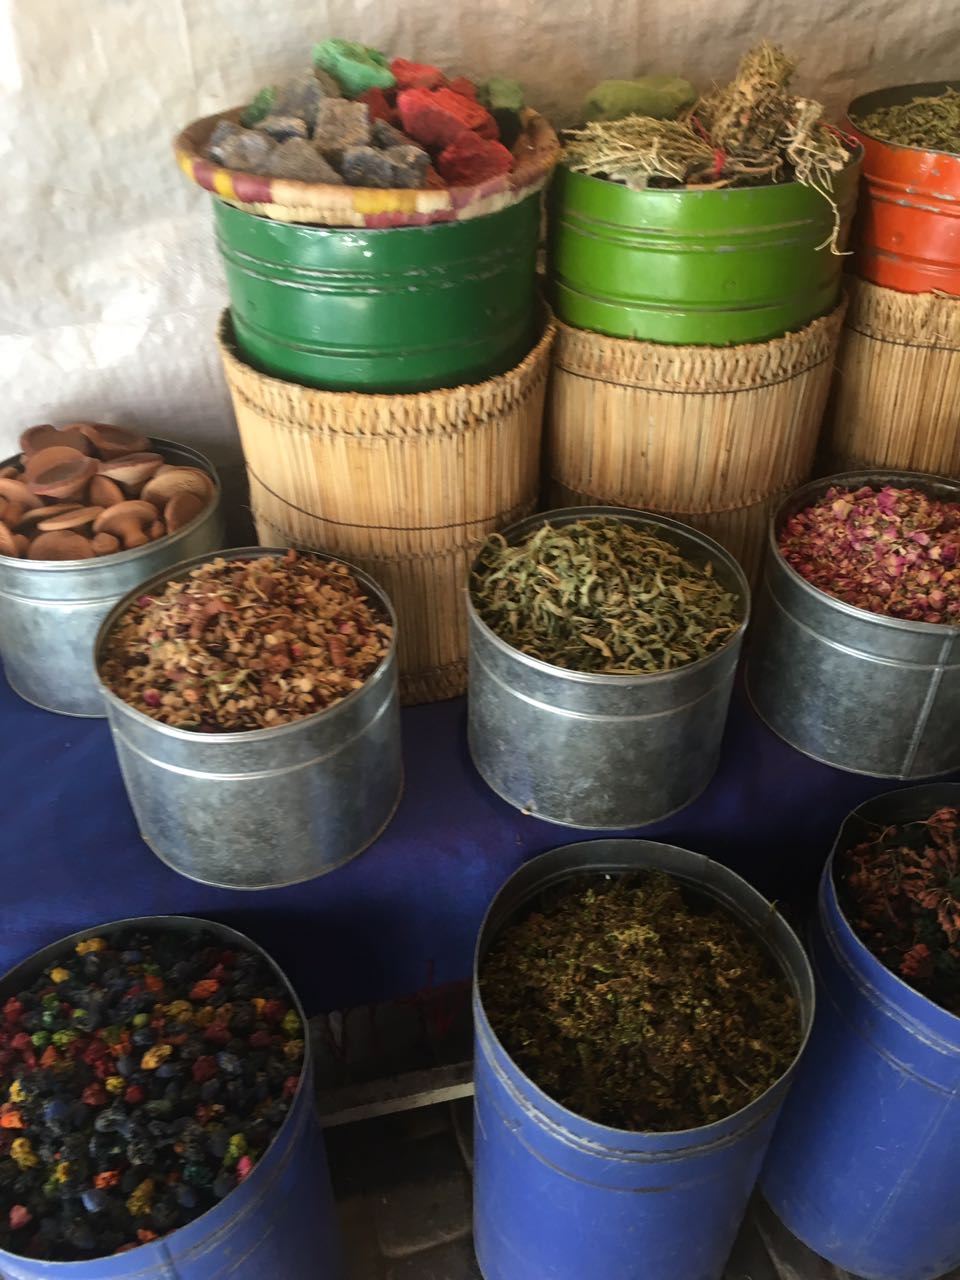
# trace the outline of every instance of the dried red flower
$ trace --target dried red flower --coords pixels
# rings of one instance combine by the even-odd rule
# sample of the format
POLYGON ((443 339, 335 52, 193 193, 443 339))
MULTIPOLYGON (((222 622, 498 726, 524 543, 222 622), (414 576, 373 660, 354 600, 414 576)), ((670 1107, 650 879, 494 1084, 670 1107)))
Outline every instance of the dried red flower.
POLYGON ((960 502, 944 502, 915 489, 865 486, 856 490, 832 488, 816 503, 790 517, 780 536, 779 547, 787 563, 820 590, 859 608, 887 616, 930 623, 960 625, 960 502))
POLYGON ((925 820, 878 829, 874 836, 839 855, 836 878, 842 903, 855 933, 882 963, 927 997, 954 1013, 960 1014, 960 807, 943 806, 925 820))

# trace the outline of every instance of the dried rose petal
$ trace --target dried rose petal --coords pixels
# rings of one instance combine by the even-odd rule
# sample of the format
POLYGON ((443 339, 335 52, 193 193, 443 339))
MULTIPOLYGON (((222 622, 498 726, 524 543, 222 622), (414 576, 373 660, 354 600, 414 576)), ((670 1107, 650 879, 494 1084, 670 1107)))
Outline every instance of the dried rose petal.
POLYGON ((778 541, 786 562, 818 589, 859 608, 882 615, 937 624, 960 625, 960 502, 944 502, 915 489, 865 486, 855 491, 832 488, 816 503, 790 517, 778 541))

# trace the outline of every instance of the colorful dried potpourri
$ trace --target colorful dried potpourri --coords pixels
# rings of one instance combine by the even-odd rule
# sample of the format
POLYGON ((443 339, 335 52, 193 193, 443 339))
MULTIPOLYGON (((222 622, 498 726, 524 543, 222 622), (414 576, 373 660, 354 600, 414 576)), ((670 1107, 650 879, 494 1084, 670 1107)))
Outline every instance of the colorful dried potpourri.
POLYGON ((480 966, 480 992, 489 1023, 511 1056, 542 1090, 572 1111, 594 1122, 625 1130, 655 1132, 693 1128, 725 1118, 753 1101, 783 1074, 799 1049, 801 1032, 797 1000, 767 950, 717 902, 694 894, 663 871, 618 876, 580 875, 544 895, 541 903, 497 938, 480 966))
POLYGON ((837 856, 836 881, 841 905, 855 933, 880 962, 915 989, 945 1009, 960 1017, 960 808, 944 805, 925 819, 880 827, 868 838, 837 856))
POLYGON ((488 536, 471 579, 471 595, 480 618, 513 648, 556 666, 584 672, 631 675, 664 672, 717 652, 737 631, 742 623, 743 603, 714 577, 712 564, 698 566, 686 561, 675 546, 651 532, 610 517, 592 517, 558 526, 547 522, 517 545, 509 545, 500 533, 488 536))
POLYGON ((876 614, 926 623, 960 625, 960 502, 946 502, 914 489, 887 486, 879 489, 867 485, 855 490, 831 487, 819 501, 789 518, 779 538, 780 551, 788 564, 817 588, 849 604, 876 614))
POLYGON ((187 580, 168 582, 158 594, 143 596, 118 620, 105 646, 100 675, 110 690, 139 711, 172 726, 203 732, 231 732, 273 727, 322 711, 362 686, 389 651, 393 630, 346 565, 289 551, 287 555, 228 560, 219 557, 191 571, 187 580))
POLYGON ((0 1249, 23 1256, 60 1262, 107 1256, 159 1238, 206 1212, 248 1176, 282 1124, 300 1079, 305 1031, 285 986, 262 956, 230 948, 200 926, 194 934, 136 927, 83 941, 61 955, 32 985, 3 1003, 0 1032, 0 1249))
POLYGON ((960 92, 948 86, 941 95, 914 98, 908 102, 881 107, 864 116, 852 119, 856 127, 880 140, 900 145, 960 154, 960 92))

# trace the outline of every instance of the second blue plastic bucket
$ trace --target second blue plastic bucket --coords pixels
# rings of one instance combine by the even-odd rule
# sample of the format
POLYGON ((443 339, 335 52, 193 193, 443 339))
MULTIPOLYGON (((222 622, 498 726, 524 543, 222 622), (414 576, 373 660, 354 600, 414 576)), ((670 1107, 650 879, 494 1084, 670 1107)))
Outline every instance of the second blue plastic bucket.
POLYGON ((549 1098, 514 1063, 490 1027, 479 994, 475 975, 490 944, 506 924, 545 890, 573 875, 661 869, 723 904, 769 947, 797 996, 804 1040, 813 1016, 813 979, 799 940, 771 904, 735 873, 699 854, 644 840, 601 840, 564 846, 531 860, 506 882, 491 905, 479 937, 474 982, 475 1054, 475 1237, 478 1261, 485 1280, 719 1280, 742 1219, 797 1061, 758 1099, 730 1117, 707 1126, 678 1132, 646 1133, 617 1130, 584 1119, 549 1098))

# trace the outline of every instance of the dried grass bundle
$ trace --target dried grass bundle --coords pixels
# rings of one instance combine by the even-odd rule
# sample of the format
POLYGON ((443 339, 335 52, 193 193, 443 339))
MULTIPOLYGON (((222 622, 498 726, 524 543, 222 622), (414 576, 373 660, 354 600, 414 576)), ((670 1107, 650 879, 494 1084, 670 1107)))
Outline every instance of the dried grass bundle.
POLYGON ((833 176, 849 163, 850 154, 839 134, 822 120, 823 107, 817 102, 790 94, 787 87, 796 65, 778 48, 765 41, 743 56, 733 81, 702 96, 692 108, 673 121, 634 116, 611 122, 597 121, 567 133, 564 160, 575 171, 624 183, 635 190, 652 186, 709 189, 795 181, 819 191, 834 210, 834 228, 829 243, 835 253, 841 220, 833 196, 833 176))

